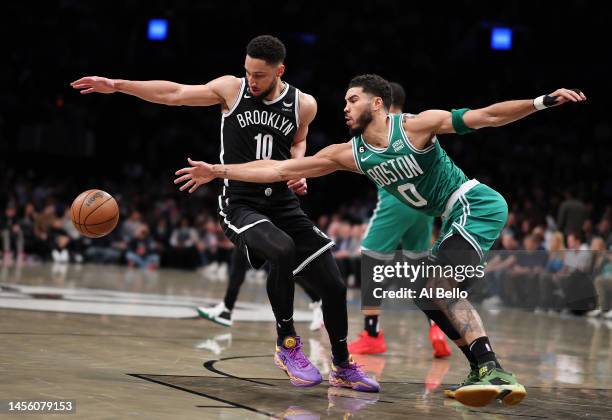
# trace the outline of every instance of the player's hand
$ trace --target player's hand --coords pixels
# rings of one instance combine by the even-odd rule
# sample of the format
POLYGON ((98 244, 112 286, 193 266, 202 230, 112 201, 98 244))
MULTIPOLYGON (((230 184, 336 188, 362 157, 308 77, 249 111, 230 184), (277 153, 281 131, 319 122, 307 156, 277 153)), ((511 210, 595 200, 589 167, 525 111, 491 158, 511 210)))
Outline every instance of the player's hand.
POLYGON ((546 96, 548 96, 555 99, 554 103, 549 106, 558 106, 565 103, 570 102, 582 102, 586 101, 586 97, 583 92, 578 89, 567 89, 561 88, 546 96))
POLYGON ((192 193, 198 189, 200 185, 210 182, 215 178, 212 171, 212 165, 201 161, 194 161, 188 158, 188 163, 192 166, 180 169, 174 173, 177 175, 182 175, 174 180, 174 184, 178 184, 182 182, 187 181, 178 190, 183 191, 189 188, 188 192, 192 193))
POLYGON ((89 76, 78 79, 70 84, 75 89, 79 89, 81 94, 86 94, 95 92, 107 94, 116 92, 117 91, 115 87, 114 80, 102 77, 94 76, 89 76))
POLYGON ((302 196, 307 194, 307 182, 305 178, 295 180, 291 180, 287 182, 287 186, 296 194, 302 196))

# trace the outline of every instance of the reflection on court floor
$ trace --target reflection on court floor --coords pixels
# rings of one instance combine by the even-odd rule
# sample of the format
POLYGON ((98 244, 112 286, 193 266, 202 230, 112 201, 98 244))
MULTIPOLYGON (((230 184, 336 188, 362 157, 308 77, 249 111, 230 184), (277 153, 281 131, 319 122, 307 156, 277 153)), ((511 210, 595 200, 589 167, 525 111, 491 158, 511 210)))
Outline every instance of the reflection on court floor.
MULTIPOLYGON (((612 323, 508 310, 482 313, 502 363, 517 374, 529 391, 522 405, 510 408, 496 403, 480 409, 469 408, 443 396, 441 385, 461 381, 468 370, 458 353, 447 360, 432 359, 424 316, 414 311, 388 311, 381 320, 390 349, 383 355, 357 357, 357 362, 381 381, 382 393, 368 394, 328 387, 326 382, 314 388, 295 389, 273 364, 274 326, 263 314, 269 310, 264 285, 247 282, 243 288, 238 307, 246 314, 231 329, 194 317, 194 306, 217 302, 226 286, 190 272, 164 270, 150 273, 116 267, 72 266, 62 269, 44 266, 6 268, 1 271, 0 310, 0 367, 3 377, 0 388, 2 399, 75 399, 78 407, 74 418, 272 418, 420 418, 564 418, 608 418, 612 408, 612 323)), ((326 331, 311 333, 304 322, 296 325, 304 340, 306 353, 326 378, 329 372, 329 350, 326 331)), ((356 303, 349 308, 351 338, 361 330, 363 321, 356 303)), ((304 321, 308 321, 307 299, 296 291, 296 305, 304 321)), ((359 292, 351 291, 349 299, 355 302, 359 292)))

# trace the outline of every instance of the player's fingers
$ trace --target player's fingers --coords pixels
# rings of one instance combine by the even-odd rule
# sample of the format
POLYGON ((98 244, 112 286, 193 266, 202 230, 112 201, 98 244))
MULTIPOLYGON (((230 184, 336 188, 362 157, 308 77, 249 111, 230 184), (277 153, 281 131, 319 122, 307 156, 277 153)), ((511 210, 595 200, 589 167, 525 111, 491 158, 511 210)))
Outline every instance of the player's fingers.
POLYGON ((175 175, 179 175, 193 172, 194 168, 188 167, 184 168, 182 168, 176 171, 175 174, 175 175))
POLYGON ((73 85, 77 84, 82 83, 89 79, 88 77, 85 77, 81 78, 75 81, 71 82, 71 85, 73 85))
POLYGON ((194 182, 193 180, 189 180, 189 181, 183 184, 179 189, 181 191, 183 191, 188 188, 192 186, 194 182))
POLYGON ((174 182, 176 184, 180 183, 191 178, 191 174, 187 174, 175 179, 174 182))
POLYGON ((296 180, 288 181, 292 183, 291 184, 290 187, 297 188, 302 188, 305 184, 305 180, 303 179, 300 179, 296 180))
POLYGON ((192 179, 184 184, 179 188, 180 191, 184 191, 186 189, 190 187, 194 184, 194 181, 192 179))
POLYGON ((567 101, 570 101, 575 102, 578 100, 571 94, 569 90, 564 90, 560 92, 561 99, 562 98, 563 98, 567 101))
POLYGON ((195 192, 199 187, 201 185, 196 183, 189 191, 189 193, 192 193, 195 192))
POLYGON ((579 101, 583 101, 587 99, 586 98, 583 92, 577 89, 576 89, 574 90, 573 90, 577 96, 579 101))
POLYGON ((86 94, 94 92, 96 90, 93 88, 90 88, 82 90, 79 92, 82 94, 86 94))
POLYGON ((576 102, 581 100, 580 95, 578 93, 573 90, 567 90, 568 95, 572 97, 576 102))
POLYGON ((188 158, 188 163, 193 166, 197 166, 202 164, 205 162, 200 161, 196 161, 192 160, 189 156, 188 158))

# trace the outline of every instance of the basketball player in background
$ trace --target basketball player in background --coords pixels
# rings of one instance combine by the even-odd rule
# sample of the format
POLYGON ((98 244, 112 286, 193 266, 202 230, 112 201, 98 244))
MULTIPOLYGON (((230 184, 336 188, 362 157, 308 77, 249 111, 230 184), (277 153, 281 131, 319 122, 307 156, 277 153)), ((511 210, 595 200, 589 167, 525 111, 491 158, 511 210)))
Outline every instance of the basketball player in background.
MULTIPOLYGON (((433 217, 406 206, 383 188, 378 185, 377 190, 378 201, 364 236, 361 246, 361 253, 369 258, 389 260, 397 250, 401 249, 405 259, 413 265, 418 265, 427 258, 432 238, 433 217)), ((386 352, 386 342, 379 323, 380 309, 369 308, 362 310, 364 317, 364 328, 355 341, 349 343, 348 347, 351 354, 377 354, 386 352)), ((440 358, 450 356, 451 351, 446 341, 444 334, 436 324, 428 318, 429 328, 429 338, 433 348, 433 357, 440 358)), ((406 96, 403 87, 398 83, 390 82, 392 102, 389 106, 389 113, 394 114, 402 114, 406 96)))

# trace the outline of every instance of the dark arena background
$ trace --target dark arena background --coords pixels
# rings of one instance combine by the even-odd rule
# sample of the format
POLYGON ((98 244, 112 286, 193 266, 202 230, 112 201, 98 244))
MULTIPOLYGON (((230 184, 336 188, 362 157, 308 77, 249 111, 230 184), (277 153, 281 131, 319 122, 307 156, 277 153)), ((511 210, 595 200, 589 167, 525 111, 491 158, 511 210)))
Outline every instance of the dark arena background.
MULTIPOLYGON (((286 1, 127 1, 87 2, 65 1, 10 1, 2 4, 0 87, 0 374, 0 416, 10 418, 35 412, 77 418, 429 418, 610 418, 612 407, 612 140, 610 64, 612 15, 604 3, 592 1, 316 2, 286 1), (378 341, 383 331, 387 350, 352 354, 360 369, 380 383, 380 393, 367 393, 328 385, 328 374, 334 369, 320 303, 296 285, 294 321, 306 356, 321 373, 324 381, 316 387, 295 388, 274 364, 275 322, 266 291, 266 270, 248 267, 229 327, 197 310, 222 303, 233 268, 233 243, 225 236, 217 209, 222 180, 216 180, 187 195, 173 183, 176 169, 188 166, 187 158, 219 164, 221 107, 164 106, 119 93, 82 95, 69 84, 85 75, 132 80, 167 80, 196 86, 223 75, 245 76, 246 44, 262 33, 278 37, 287 47, 283 80, 316 98, 319 110, 308 131, 306 156, 350 139, 343 113, 348 82, 357 74, 374 73, 402 85, 406 93, 404 112, 416 114, 429 109, 479 108, 507 100, 536 98, 562 88, 579 88, 589 99, 537 113, 503 127, 482 129, 469 135, 440 135, 440 145, 467 176, 498 190, 508 204, 508 219, 489 256, 486 274, 469 299, 479 312, 501 364, 524 384, 528 395, 514 407, 497 401, 483 407, 471 407, 445 395, 447 386, 462 382, 470 369, 461 351, 447 339, 452 354, 434 358, 430 342, 437 339, 422 313, 412 303, 383 303, 378 341), (81 191, 103 189, 118 201, 119 225, 105 237, 92 239, 81 235, 72 223, 70 206, 81 191)), ((298 201, 317 227, 337 243, 332 250, 347 290, 348 342, 365 335, 360 288, 365 282, 359 247, 377 203, 376 186, 365 177, 344 171, 308 180, 308 192, 298 201)), ((441 221, 435 218, 431 243, 440 235, 441 221)))

